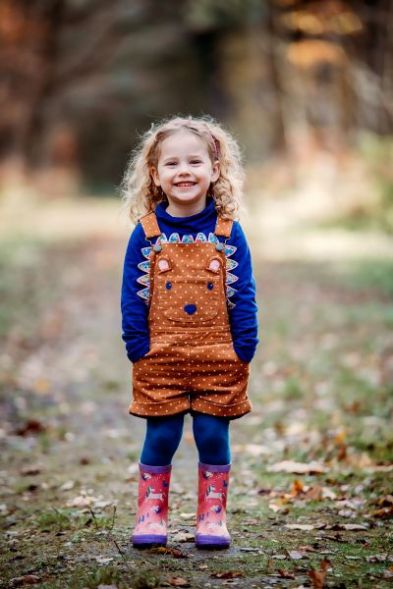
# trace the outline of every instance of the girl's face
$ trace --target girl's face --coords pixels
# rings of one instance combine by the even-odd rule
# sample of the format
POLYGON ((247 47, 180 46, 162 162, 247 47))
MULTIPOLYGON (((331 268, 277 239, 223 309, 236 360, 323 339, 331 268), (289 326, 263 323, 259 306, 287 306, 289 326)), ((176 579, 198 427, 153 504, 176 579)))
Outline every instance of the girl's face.
POLYGON ((160 186, 168 199, 170 210, 179 212, 201 210, 205 207, 207 194, 210 184, 219 178, 219 166, 218 161, 213 164, 210 158, 206 143, 192 132, 187 130, 179 130, 162 141, 159 147, 160 151, 157 167, 151 170, 153 180, 156 186, 160 186))

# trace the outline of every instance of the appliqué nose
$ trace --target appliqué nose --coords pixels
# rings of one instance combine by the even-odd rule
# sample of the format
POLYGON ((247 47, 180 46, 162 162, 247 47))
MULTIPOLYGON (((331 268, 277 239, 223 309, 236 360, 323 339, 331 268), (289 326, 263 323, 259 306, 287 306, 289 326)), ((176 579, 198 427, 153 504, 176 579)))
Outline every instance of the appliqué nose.
POLYGON ((187 314, 191 315, 195 313, 197 309, 197 306, 194 304, 189 304, 184 306, 184 310, 187 314))

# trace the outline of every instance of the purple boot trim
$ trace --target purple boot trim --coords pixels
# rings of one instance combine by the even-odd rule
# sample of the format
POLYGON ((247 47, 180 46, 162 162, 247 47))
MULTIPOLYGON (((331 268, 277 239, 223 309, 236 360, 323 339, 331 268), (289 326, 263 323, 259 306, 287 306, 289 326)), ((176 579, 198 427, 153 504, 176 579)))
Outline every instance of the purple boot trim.
POLYGON ((154 535, 143 534, 139 535, 134 535, 130 538, 134 547, 156 545, 165 546, 167 543, 167 536, 163 535, 154 535))
POLYGON ((226 538, 221 536, 208 535, 202 534, 196 534, 195 541, 196 547, 202 547, 207 548, 211 547, 216 548, 225 548, 229 547, 231 542, 230 538, 226 538))
POLYGON ((212 465, 206 464, 199 462, 199 468, 202 469, 212 472, 229 472, 231 468, 231 464, 223 465, 212 465))
POLYGON ((160 466, 144 465, 146 464, 139 463, 139 467, 144 471, 149 473, 158 474, 169 472, 171 470, 172 466, 171 464, 166 466, 160 466))

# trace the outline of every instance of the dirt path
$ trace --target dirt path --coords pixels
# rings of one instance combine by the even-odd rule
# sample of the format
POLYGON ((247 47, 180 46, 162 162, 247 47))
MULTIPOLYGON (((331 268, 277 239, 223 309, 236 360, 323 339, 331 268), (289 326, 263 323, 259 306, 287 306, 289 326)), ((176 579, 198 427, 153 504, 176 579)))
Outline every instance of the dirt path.
POLYGON ((338 261, 327 264, 314 261, 272 261, 259 252, 254 257, 261 302, 262 345, 253 364, 250 394, 254 404, 253 414, 232 424, 233 470, 230 500, 230 523, 234 546, 224 554, 197 552, 192 545, 197 459, 189 419, 175 460, 171 493, 171 537, 168 553, 135 552, 127 542, 134 520, 138 460, 145 422, 128 415, 129 368, 120 339, 119 293, 124 240, 102 235, 85 241, 20 243, 18 256, 2 261, 9 280, 29 269, 31 279, 15 293, 6 289, 10 309, 15 301, 18 320, 6 332, 1 360, 2 524, 1 588, 33 583, 44 588, 117 587, 121 589, 170 586, 219 587, 229 584, 239 587, 387 587, 393 575, 389 525, 393 505, 388 482, 392 471, 391 402, 392 350, 390 337, 392 311, 384 277, 392 263, 382 259, 371 264, 338 261))

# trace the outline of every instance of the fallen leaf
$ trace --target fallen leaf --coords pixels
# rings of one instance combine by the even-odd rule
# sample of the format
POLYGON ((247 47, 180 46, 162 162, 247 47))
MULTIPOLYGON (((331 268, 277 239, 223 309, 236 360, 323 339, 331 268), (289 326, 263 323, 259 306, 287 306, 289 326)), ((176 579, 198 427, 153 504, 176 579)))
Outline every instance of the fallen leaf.
POLYGON ((267 470, 270 472, 285 472, 297 474, 319 474, 324 473, 328 470, 324 466, 316 462, 305 463, 301 463, 285 460, 287 461, 282 461, 268 467, 267 470))
POLYGON ((325 559, 320 562, 320 569, 318 570, 313 569, 308 572, 308 575, 312 581, 312 585, 313 589, 324 589, 325 585, 325 582, 328 570, 331 565, 330 560, 325 559))
POLYGON ((165 546, 161 546, 154 549, 151 551, 161 554, 168 554, 176 558, 188 558, 188 555, 184 553, 180 550, 176 548, 173 548, 165 546))
POLYGON ((307 499, 319 501, 322 499, 323 495, 323 489, 320 485, 316 485, 309 488, 304 494, 304 498, 307 499))
POLYGON ((321 551, 317 550, 313 547, 309 545, 301 545, 303 546, 299 546, 299 551, 302 552, 319 552, 321 551))
POLYGON ((94 557, 97 562, 97 563, 102 564, 109 564, 113 559, 112 557, 96 556, 94 557))
POLYGON ((357 531, 364 531, 369 529, 366 525, 356 524, 341 524, 337 523, 339 524, 335 524, 332 527, 333 530, 338 530, 357 531))
POLYGON ((389 495, 382 497, 378 499, 377 504, 381 506, 388 506, 393 505, 393 495, 390 495, 389 493, 389 495))
POLYGON ((293 481, 291 489, 291 493, 293 496, 297 496, 304 492, 304 486, 303 482, 298 479, 294 480, 296 481, 293 481))
POLYGON ((356 517, 356 512, 348 509, 345 509, 338 511, 338 515, 341 517, 350 518, 356 517))
POLYGON ((189 532, 179 531, 172 535, 172 538, 173 542, 181 542, 179 543, 185 542, 189 542, 194 540, 194 534, 189 532))
POLYGON ((139 474, 139 467, 138 463, 134 463, 130 464, 127 470, 128 474, 131 475, 139 474))
POLYGON ((225 572, 219 573, 215 573, 211 574, 211 577, 222 579, 231 579, 240 577, 244 577, 244 574, 240 571, 227 571, 225 572))
POLYGON ((15 431, 16 435, 25 436, 33 434, 37 434, 43 432, 47 430, 47 427, 43 423, 35 419, 31 419, 26 421, 24 425, 19 428, 15 431))
POLYGON ((270 454, 270 449, 266 446, 254 444, 246 444, 243 449, 245 452, 253 456, 257 457, 262 455, 266 455, 270 454))
POLYGON ((260 495, 269 495, 273 489, 267 488, 261 487, 263 488, 259 488, 257 492, 260 495))
POLYGON ((384 571, 383 576, 383 578, 388 579, 392 579, 393 577, 393 566, 390 567, 384 571))
POLYGON ((384 562, 387 560, 388 554, 386 553, 382 553, 384 554, 379 554, 373 555, 366 557, 367 562, 375 563, 378 562, 384 562))
POLYGON ((282 569, 278 569, 278 573, 280 577, 288 579, 295 579, 295 575, 292 573, 288 571, 282 569))
POLYGON ((90 506, 94 504, 96 500, 96 497, 92 496, 85 495, 81 495, 74 498, 75 499, 70 499, 67 503, 68 508, 69 507, 85 507, 90 506))
POLYGON ((307 557, 306 553, 303 551, 291 550, 287 552, 289 556, 292 560, 299 560, 307 557))
POLYGON ((305 531, 310 531, 316 528, 314 527, 316 526, 309 524, 285 524, 285 527, 288 529, 300 530, 305 531))
POLYGON ((274 503, 269 503, 268 507, 275 512, 281 511, 279 510, 282 509, 282 506, 280 506, 274 503))
POLYGON ((42 473, 42 467, 39 465, 28 465, 30 466, 23 467, 20 472, 21 476, 35 476, 42 473))
POLYGON ((74 487, 75 486, 75 482, 71 480, 69 480, 62 484, 59 488, 59 490, 64 491, 72 490, 74 487))
POLYGON ((386 507, 376 510, 375 510, 370 514, 374 517, 385 519, 385 518, 388 519, 393 517, 393 504, 392 506, 386 507))
POLYGON ((168 579, 168 583, 172 586, 179 587, 190 587, 190 583, 185 579, 181 577, 170 577, 172 578, 168 579))
POLYGON ((179 514, 182 519, 189 520, 195 519, 196 515, 195 516, 195 512, 187 513, 183 512, 179 514))
POLYGON ((44 378, 38 378, 32 383, 32 387, 35 393, 42 395, 45 395, 49 393, 51 385, 50 381, 44 378))
POLYGON ((366 473, 383 472, 389 472, 393 471, 393 464, 388 464, 390 465, 376 465, 368 467, 364 469, 366 473))
POLYGON ((337 494, 333 491, 327 487, 322 487, 322 498, 325 499, 331 499, 333 500, 337 498, 337 494))
POLYGON ((26 585, 33 585, 41 582, 41 578, 39 576, 31 574, 29 574, 11 579, 10 584, 11 582, 11 587, 18 587, 26 585))

